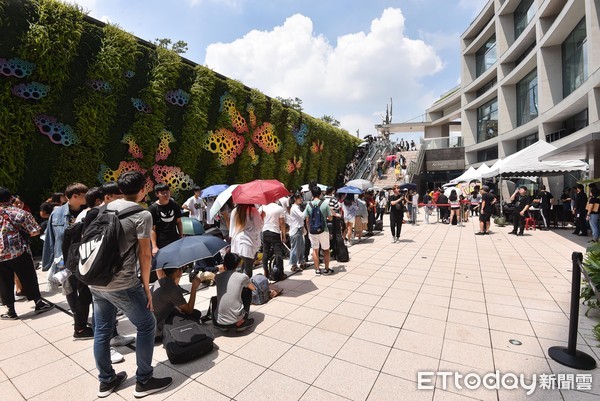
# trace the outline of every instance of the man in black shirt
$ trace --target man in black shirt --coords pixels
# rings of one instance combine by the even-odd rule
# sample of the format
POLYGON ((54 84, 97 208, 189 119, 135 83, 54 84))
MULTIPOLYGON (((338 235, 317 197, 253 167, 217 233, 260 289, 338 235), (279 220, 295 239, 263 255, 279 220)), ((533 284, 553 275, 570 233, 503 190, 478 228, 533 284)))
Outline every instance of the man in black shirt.
POLYGON ((587 212, 586 207, 588 199, 585 193, 583 184, 577 184, 576 188, 575 203, 573 212, 574 216, 575 224, 575 231, 572 233, 581 236, 587 236, 587 227, 586 220, 587 212))
POLYGON ((482 235, 489 234, 490 219, 493 209, 493 204, 497 201, 494 195, 490 194, 488 186, 484 185, 480 191, 482 195, 481 208, 479 217, 480 225, 480 231, 474 235, 482 235))
MULTIPOLYGON (((183 236, 183 231, 181 217, 181 210, 179 206, 175 201, 171 199, 171 194, 168 185, 164 184, 156 184, 154 191, 158 198, 157 202, 153 203, 148 209, 152 216, 153 223, 151 235, 152 251, 153 258, 159 249, 179 239, 183 236)), ((158 278, 163 278, 165 275, 161 268, 156 270, 158 278)))
POLYGON ((553 196, 550 192, 546 191, 545 185, 541 185, 539 189, 540 189, 537 199, 534 200, 534 203, 537 203, 540 209, 540 214, 544 225, 545 226, 539 229, 543 230, 549 230, 548 220, 550 212, 553 196))
POLYGON ((515 204, 515 208, 513 212, 513 230, 508 234, 523 235, 525 226, 525 214, 530 206, 531 200, 527 193, 527 188, 524 186, 520 186, 511 197, 511 201, 515 204))

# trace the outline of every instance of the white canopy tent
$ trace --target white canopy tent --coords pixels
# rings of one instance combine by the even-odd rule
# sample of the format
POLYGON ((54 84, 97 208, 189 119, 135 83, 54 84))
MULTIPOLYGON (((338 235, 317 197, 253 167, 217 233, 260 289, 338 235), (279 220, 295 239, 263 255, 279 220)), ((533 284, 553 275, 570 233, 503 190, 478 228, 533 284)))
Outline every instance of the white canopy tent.
POLYGON ((470 181, 476 172, 475 168, 471 166, 470 168, 458 177, 457 177, 449 182, 448 184, 454 185, 454 184, 465 181, 470 181))
POLYGON ((539 161, 540 157, 556 149, 553 145, 544 141, 538 141, 538 142, 497 162, 488 172, 482 174, 482 178, 488 178, 498 176, 507 177, 541 175, 547 175, 553 173, 557 173, 575 171, 586 171, 588 168, 588 164, 580 160, 544 161, 539 161))

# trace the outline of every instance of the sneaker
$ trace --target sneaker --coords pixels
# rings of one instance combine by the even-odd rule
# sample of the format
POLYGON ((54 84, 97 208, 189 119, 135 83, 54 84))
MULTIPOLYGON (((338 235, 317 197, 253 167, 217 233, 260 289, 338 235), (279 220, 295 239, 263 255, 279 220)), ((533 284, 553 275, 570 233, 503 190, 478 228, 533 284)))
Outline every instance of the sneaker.
POLYGON ((124 356, 118 352, 115 348, 111 347, 110 350, 111 362, 112 364, 116 364, 124 361, 124 356))
POLYGON ((98 398, 105 398, 113 392, 126 380, 127 376, 127 372, 121 372, 116 374, 114 378, 110 382, 104 383, 100 383, 99 390, 97 394, 98 398))
POLYGON ((134 392, 134 398, 141 398, 146 396, 160 391, 170 386, 173 381, 171 377, 159 378, 153 377, 143 384, 137 380, 134 392))
POLYGON ((315 274, 317 275, 321 275, 322 274, 320 269, 315 269, 315 274))
POLYGON ((391 241, 391 243, 396 243, 396 239, 394 237, 391 241))
POLYGON ((14 310, 12 311, 8 311, 0 316, 0 319, 5 320, 15 320, 20 319, 14 310))
POLYGON ((50 310, 54 308, 54 305, 49 304, 40 299, 36 303, 34 314, 40 314, 50 310))
POLYGON ((87 327, 81 331, 79 331, 75 330, 73 336, 74 340, 86 340, 93 339, 94 335, 93 331, 91 327, 87 327))
POLYGON ((111 347, 122 346, 126 346, 133 343, 136 339, 133 337, 129 337, 118 335, 117 335, 110 340, 110 345, 111 347))

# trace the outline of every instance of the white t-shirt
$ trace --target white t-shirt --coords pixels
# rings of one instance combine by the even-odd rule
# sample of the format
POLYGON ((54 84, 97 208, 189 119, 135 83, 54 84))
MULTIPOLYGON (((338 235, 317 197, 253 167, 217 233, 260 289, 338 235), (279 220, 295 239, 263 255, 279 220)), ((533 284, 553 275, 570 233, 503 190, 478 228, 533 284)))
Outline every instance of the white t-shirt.
POLYGON ((304 213, 296 203, 291 208, 288 221, 289 225, 289 231, 291 236, 297 234, 298 230, 304 231, 304 223, 305 219, 304 217, 304 213))
POLYGON ((265 213, 263 229, 262 228, 262 232, 269 231, 276 233, 281 234, 280 218, 285 220, 286 210, 281 206, 275 203, 272 203, 267 205, 262 206, 259 211, 265 213))
POLYGON ((199 197, 196 199, 194 195, 187 200, 184 204, 190 211, 190 217, 196 218, 198 221, 202 221, 204 218, 204 211, 206 207, 203 199, 199 197))

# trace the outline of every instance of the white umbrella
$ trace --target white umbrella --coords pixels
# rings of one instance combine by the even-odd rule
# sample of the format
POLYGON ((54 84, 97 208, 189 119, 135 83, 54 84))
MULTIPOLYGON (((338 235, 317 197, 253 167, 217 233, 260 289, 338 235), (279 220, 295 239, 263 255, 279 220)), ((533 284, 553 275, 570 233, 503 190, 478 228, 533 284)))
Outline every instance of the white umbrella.
MULTIPOLYGON (((310 190, 308 184, 303 184, 301 188, 301 192, 310 192, 310 190)), ((325 191, 327 188, 327 186, 322 184, 317 184, 318 187, 323 191, 325 191)))
POLYGON ((232 195, 233 190, 239 185, 235 184, 230 186, 218 195, 215 200, 209 212, 209 220, 214 218, 218 213, 219 211, 227 202, 232 195))
POLYGON ((357 179, 349 181, 344 185, 348 186, 352 186, 360 189, 364 191, 365 191, 373 187, 373 183, 371 181, 364 179, 357 179))

